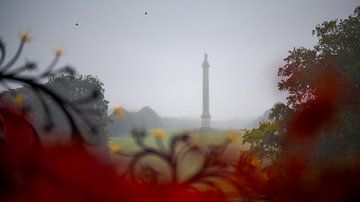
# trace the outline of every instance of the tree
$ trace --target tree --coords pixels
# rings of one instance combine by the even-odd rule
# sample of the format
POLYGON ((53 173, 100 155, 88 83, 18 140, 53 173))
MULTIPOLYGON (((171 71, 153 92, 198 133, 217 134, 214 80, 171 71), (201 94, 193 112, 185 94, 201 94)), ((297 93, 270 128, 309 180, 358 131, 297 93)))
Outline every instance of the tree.
MULTIPOLYGON (((273 107, 268 120, 261 123, 258 128, 246 131, 244 138, 244 143, 250 143, 252 151, 265 158, 276 158, 283 149, 280 143, 288 133, 301 133, 306 136, 312 135, 312 142, 318 142, 318 147, 313 156, 315 160, 330 160, 335 157, 350 156, 355 156, 360 153, 360 118, 359 104, 360 94, 360 6, 355 9, 353 14, 346 19, 328 21, 316 26, 312 33, 318 37, 318 42, 313 49, 307 49, 303 47, 293 49, 285 59, 285 65, 279 68, 278 75, 282 80, 277 84, 280 91, 288 91, 287 104, 277 104, 273 107)), ((296 151, 297 143, 293 143, 291 147, 296 151)))
POLYGON ((278 75, 283 79, 278 84, 279 90, 288 91, 290 95, 288 97, 288 105, 295 108, 301 103, 310 99, 314 99, 318 85, 317 79, 322 72, 329 70, 341 75, 347 81, 348 87, 353 88, 345 91, 353 93, 351 90, 359 92, 360 78, 360 6, 355 9, 354 14, 343 20, 335 20, 323 22, 321 25, 317 25, 313 32, 318 38, 318 42, 313 49, 297 48, 289 52, 289 56, 283 60, 287 63, 279 69, 278 75))
POLYGON ((107 114, 109 101, 105 100, 103 84, 99 79, 90 75, 67 75, 61 74, 50 77, 46 84, 41 84, 44 89, 48 89, 52 94, 61 99, 61 105, 54 100, 56 98, 27 86, 2 92, 2 102, 7 96, 7 100, 16 104, 20 104, 24 107, 29 110, 28 116, 30 121, 32 122, 39 133, 39 135, 44 136, 48 133, 55 134, 62 138, 71 136, 71 127, 70 117, 74 122, 78 130, 82 133, 81 137, 90 142, 104 143, 107 135, 106 128, 110 120, 107 114), (69 113, 69 117, 64 113, 69 113))
MULTIPOLYGON (((358 132, 360 128, 359 104, 360 94, 360 6, 355 9, 353 14, 346 19, 326 21, 315 27, 312 34, 318 37, 318 41, 313 49, 307 49, 302 47, 289 51, 289 55, 284 59, 285 65, 279 69, 278 74, 282 79, 278 84, 279 90, 288 92, 287 105, 291 108, 296 111, 306 110, 314 101, 323 100, 317 103, 320 108, 327 104, 333 110, 335 114, 328 114, 325 116, 334 116, 332 123, 327 128, 317 132, 319 136, 315 141, 319 141, 319 147, 317 155, 321 159, 330 159, 336 156, 353 156, 360 153, 360 136, 358 132)), ((311 115, 315 117, 319 114, 314 110, 311 115)))
POLYGON ((253 152, 261 158, 265 159, 269 159, 273 160, 278 158, 279 153, 281 150, 281 146, 280 142, 283 136, 286 131, 286 127, 285 121, 291 111, 285 104, 281 103, 276 103, 272 109, 267 120, 260 122, 260 126, 257 128, 246 130, 243 139, 243 143, 250 143, 250 151, 253 152))
POLYGON ((79 114, 84 114, 87 116, 86 120, 76 120, 81 127, 80 127, 85 133, 89 130, 97 130, 98 135, 104 136, 106 132, 106 127, 110 120, 107 114, 109 101, 105 100, 104 93, 103 83, 97 78, 90 75, 60 75, 51 77, 45 85, 51 89, 58 94, 65 98, 69 103, 75 103, 80 106, 73 112, 79 114), (85 121, 90 122, 91 128, 86 128, 86 123, 81 123, 85 121))

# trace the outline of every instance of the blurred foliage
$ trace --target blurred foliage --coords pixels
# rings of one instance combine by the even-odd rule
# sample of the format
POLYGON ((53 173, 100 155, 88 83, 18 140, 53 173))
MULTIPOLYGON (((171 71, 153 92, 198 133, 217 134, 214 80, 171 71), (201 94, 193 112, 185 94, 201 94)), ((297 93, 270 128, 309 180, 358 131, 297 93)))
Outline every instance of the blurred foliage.
POLYGON ((24 63, 19 65, 18 63, 25 45, 31 41, 31 37, 29 32, 21 32, 19 35, 20 43, 14 55, 10 57, 7 56, 7 51, 4 40, 0 39, 0 85, 6 90, 0 93, 0 105, 6 108, 15 104, 19 109, 32 123, 41 137, 49 133, 58 134, 62 137, 74 138, 89 143, 100 143, 96 140, 104 140, 105 128, 109 119, 107 116, 107 106, 108 102, 104 99, 104 93, 103 84, 96 78, 89 76, 76 75, 75 71, 72 67, 67 65, 57 69, 57 65, 64 51, 60 46, 54 50, 54 56, 50 63, 41 70, 36 62, 26 59, 24 63), (16 84, 23 86, 13 90, 10 84, 16 84), (47 79, 49 81, 44 84, 47 79))
MULTIPOLYGON (((72 74, 68 76, 61 75, 53 77, 44 86, 39 80, 53 74, 53 65, 37 78, 24 78, 20 73, 35 68, 35 63, 28 63, 17 69, 12 68, 21 51, 23 43, 31 39, 25 32, 20 35, 22 42, 16 57, 0 69, 0 79, 8 81, 16 81, 29 86, 36 92, 46 113, 44 117, 51 121, 55 119, 46 99, 52 100, 61 109, 71 126, 73 137, 68 144, 50 144, 40 141, 39 135, 25 116, 27 97, 16 93, 13 98, 15 105, 0 101, 0 198, 7 201, 188 201, 359 201, 360 171, 360 162, 357 155, 359 150, 359 92, 358 88, 359 54, 359 25, 360 7, 355 10, 354 15, 345 20, 326 22, 317 26, 314 32, 319 38, 319 42, 312 50, 303 48, 294 49, 285 60, 286 64, 278 72, 283 79, 279 84, 280 90, 289 91, 288 104, 278 103, 272 108, 267 120, 261 122, 258 128, 246 131, 243 141, 251 144, 251 151, 242 153, 237 160, 226 159, 240 149, 231 150, 230 146, 237 138, 236 132, 229 132, 222 143, 205 145, 196 141, 187 133, 167 137, 165 130, 159 128, 152 131, 155 145, 147 144, 145 140, 148 134, 145 130, 132 130, 132 137, 139 150, 131 153, 118 145, 110 144, 111 151, 120 157, 130 158, 127 173, 120 176, 115 166, 101 159, 85 145, 81 134, 76 135, 81 127, 80 120, 85 124, 93 120, 101 127, 107 119, 88 119, 88 115, 106 115, 107 103, 104 99, 102 85, 97 78, 72 74), (152 166, 144 159, 149 156, 156 157, 167 165, 171 182, 163 183, 160 179, 164 173, 158 171, 159 165, 157 161, 152 161, 152 166), (198 166, 191 175, 181 179, 181 166, 187 159, 198 166), (265 166, 258 157, 274 159, 271 163, 265 166), (329 159, 333 164, 328 164, 321 161, 310 162, 315 159, 329 159), (355 157, 352 161, 347 160, 348 155, 355 157)), ((55 64, 62 52, 59 48, 56 52, 55 64)), ((123 115, 119 109, 114 115, 123 115)), ((4 61, 1 55, 0 64, 4 61)), ((0 52, 4 48, 0 45, 0 52)))

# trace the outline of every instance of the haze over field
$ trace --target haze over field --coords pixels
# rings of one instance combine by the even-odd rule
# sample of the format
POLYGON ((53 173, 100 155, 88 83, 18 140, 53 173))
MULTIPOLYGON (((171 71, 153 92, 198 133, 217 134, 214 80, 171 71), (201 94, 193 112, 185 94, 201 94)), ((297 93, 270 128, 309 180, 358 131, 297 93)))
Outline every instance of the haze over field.
POLYGON ((277 68, 282 65, 282 60, 294 46, 312 47, 316 41, 310 34, 316 24, 336 18, 346 18, 360 1, 354 0, 312 0, 296 1, 280 0, 272 1, 248 0, 244 1, 234 0, 223 1, 213 0, 198 0, 164 1, 135 0, 108 1, 100 4, 96 1, 84 0, 45 1, 41 0, 26 1, 14 0, 1 0, 0 5, 0 17, 1 37, 6 41, 10 56, 14 52, 18 42, 16 37, 19 31, 30 29, 34 40, 26 47, 24 56, 39 61, 39 65, 45 65, 51 60, 53 48, 60 45, 65 47, 65 55, 61 63, 73 65, 80 73, 96 75, 105 85, 105 97, 110 101, 110 105, 119 104, 130 110, 138 110, 145 106, 151 106, 160 116, 171 117, 186 117, 199 118, 201 111, 201 66, 204 51, 209 54, 210 72, 210 112, 214 120, 241 119, 253 118, 261 115, 278 101, 286 97, 276 91, 276 76, 277 68))

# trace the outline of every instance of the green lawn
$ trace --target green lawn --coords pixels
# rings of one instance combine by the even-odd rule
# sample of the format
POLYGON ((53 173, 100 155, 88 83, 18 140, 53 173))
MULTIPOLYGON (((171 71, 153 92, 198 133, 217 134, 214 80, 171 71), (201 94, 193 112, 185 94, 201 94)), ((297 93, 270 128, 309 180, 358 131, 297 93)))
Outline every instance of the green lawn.
MULTIPOLYGON (((235 145, 243 147, 242 140, 242 136, 244 132, 243 128, 238 130, 216 130, 208 132, 191 131, 187 131, 194 140, 198 143, 203 145, 218 144, 226 140, 228 133, 232 132, 236 134, 236 139, 232 143, 233 147, 235 145)), ((111 137, 109 141, 109 145, 118 145, 124 151, 133 151, 138 149, 135 144, 132 138, 131 134, 122 134, 124 135, 111 137)), ((156 147, 155 138, 152 134, 152 130, 148 130, 148 134, 145 138, 145 143, 150 146, 156 147)), ((167 144, 169 140, 172 136, 180 134, 185 131, 173 131, 167 130, 163 141, 167 144)))

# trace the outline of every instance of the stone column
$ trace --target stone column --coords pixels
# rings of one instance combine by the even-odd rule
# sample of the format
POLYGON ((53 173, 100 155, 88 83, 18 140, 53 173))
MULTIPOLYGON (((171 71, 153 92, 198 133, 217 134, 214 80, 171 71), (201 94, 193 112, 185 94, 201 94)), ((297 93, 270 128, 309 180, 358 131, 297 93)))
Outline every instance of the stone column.
POLYGON ((202 66, 203 70, 203 95, 202 99, 203 103, 203 111, 201 117, 201 129, 205 130, 209 130, 211 128, 210 119, 211 117, 209 111, 209 64, 207 60, 208 56, 206 53, 204 59, 202 66))

